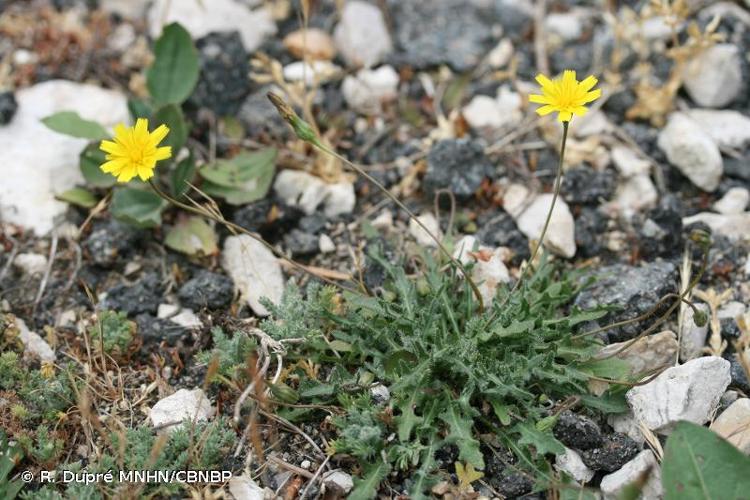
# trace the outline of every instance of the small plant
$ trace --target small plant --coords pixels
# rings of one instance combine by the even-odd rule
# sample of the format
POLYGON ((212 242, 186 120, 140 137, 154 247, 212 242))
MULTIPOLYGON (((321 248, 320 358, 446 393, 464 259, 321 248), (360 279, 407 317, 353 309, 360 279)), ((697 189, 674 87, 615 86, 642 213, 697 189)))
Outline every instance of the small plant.
POLYGON ((544 261, 528 281, 481 312, 468 284, 458 276, 458 270, 443 272, 440 265, 423 255, 425 266, 418 279, 408 277, 402 265, 393 265, 376 253, 370 256, 389 276, 382 297, 368 297, 347 293, 334 302, 332 289, 310 286, 306 302, 294 287, 279 307, 268 305, 274 317, 262 325, 274 339, 299 335, 306 339, 303 350, 289 358, 309 359, 322 365, 318 373, 329 373, 326 381, 302 376, 298 387, 302 399, 323 403, 338 402, 347 410, 345 416, 333 419, 340 434, 329 451, 355 457, 366 473, 353 494, 356 499, 373 496, 381 479, 392 469, 413 469, 410 496, 419 497, 437 480, 435 453, 447 444, 457 446, 460 460, 481 471, 485 465, 478 435, 493 432, 506 447, 514 451, 524 467, 535 473, 543 470, 544 455, 562 453, 565 448, 551 433, 558 411, 549 407, 554 401, 561 410, 565 402, 578 401, 593 411, 616 412, 626 408, 616 389, 599 399, 588 394, 587 385, 590 377, 618 379, 627 369, 619 360, 595 361, 593 357, 601 345, 591 337, 572 338, 578 324, 604 316, 607 310, 580 311, 574 308, 564 313, 571 300, 585 283, 578 273, 564 273, 544 261), (388 386, 392 398, 386 407, 378 407, 367 397, 368 383, 373 379, 388 386), (390 442, 384 438, 393 432, 398 438, 390 442))
POLYGON ((255 351, 257 344, 254 339, 239 331, 235 332, 230 338, 221 328, 215 327, 211 332, 213 344, 213 349, 199 353, 197 357, 198 361, 209 365, 215 357, 218 361, 218 368, 215 376, 227 382, 235 380, 239 371, 243 370, 246 366, 248 356, 255 351))
POLYGON ((137 328, 136 323, 127 319, 127 315, 123 313, 105 310, 99 313, 96 323, 89 328, 88 333, 94 348, 98 349, 102 347, 105 353, 117 358, 125 357, 128 353, 135 338, 137 328))

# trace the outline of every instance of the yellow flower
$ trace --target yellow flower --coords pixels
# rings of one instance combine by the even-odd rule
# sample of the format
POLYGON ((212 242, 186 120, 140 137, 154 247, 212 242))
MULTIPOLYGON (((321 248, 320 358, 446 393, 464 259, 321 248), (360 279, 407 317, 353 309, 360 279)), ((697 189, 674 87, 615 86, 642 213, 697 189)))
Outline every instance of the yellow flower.
POLYGON ((106 157, 108 161, 100 166, 102 171, 117 177, 118 182, 128 182, 137 175, 144 181, 152 177, 157 162, 171 157, 171 147, 158 147, 159 143, 165 138, 169 131, 168 127, 162 124, 152 132, 148 132, 148 119, 139 118, 134 127, 127 127, 122 124, 116 125, 114 141, 102 140, 99 148, 107 153, 106 157))
POLYGON ((601 89, 591 90, 598 82, 597 78, 591 75, 579 83, 576 78, 576 72, 571 70, 564 70, 562 77, 552 80, 541 74, 537 75, 536 80, 541 85, 542 95, 529 95, 530 102, 545 104, 535 111, 542 117, 554 111, 558 111, 558 122, 569 122, 574 114, 580 116, 585 115, 587 111, 586 104, 598 99, 601 95, 601 89))

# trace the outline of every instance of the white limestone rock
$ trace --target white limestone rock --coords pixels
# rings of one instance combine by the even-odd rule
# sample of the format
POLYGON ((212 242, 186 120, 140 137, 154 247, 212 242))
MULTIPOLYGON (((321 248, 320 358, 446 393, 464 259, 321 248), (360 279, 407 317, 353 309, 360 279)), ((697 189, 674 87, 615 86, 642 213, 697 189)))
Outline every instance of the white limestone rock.
POLYGON ((383 103, 393 100, 397 97, 397 88, 399 81, 399 77, 393 67, 385 65, 374 70, 362 69, 354 76, 347 76, 342 85, 342 92, 349 107, 361 114, 374 115, 381 112, 383 103))
POLYGON ((596 358, 604 359, 617 352, 615 357, 626 362, 630 366, 629 375, 641 374, 669 366, 676 360, 678 345, 675 333, 668 330, 643 337, 632 343, 628 341, 609 344, 601 349, 596 358), (630 343, 628 349, 623 348, 630 343))
POLYGON ((714 141, 719 147, 738 148, 742 148, 750 143, 750 118, 736 111, 730 110, 696 109, 692 109, 687 111, 688 116, 694 120, 714 141))
POLYGON ((690 61, 685 69, 684 78, 684 86, 688 94, 699 106, 715 108, 723 107, 734 101, 743 88, 743 81, 739 47, 726 43, 712 46, 690 61))
POLYGON ((46 269, 48 261, 46 256, 36 253, 26 252, 24 253, 19 253, 13 261, 13 265, 24 272, 26 274, 31 276, 38 275, 42 275, 46 269))
POLYGON ((266 8, 251 9, 236 0, 161 0, 155 0, 148 12, 147 17, 149 33, 155 39, 161 34, 162 27, 177 21, 191 34, 194 39, 200 38, 212 32, 225 32, 238 31, 246 51, 252 52, 259 48, 267 37, 275 34, 277 29, 270 10, 266 8))
POLYGON ((701 425, 710 419, 717 406, 721 396, 731 380, 729 360, 714 356, 693 359, 682 365, 665 370, 656 378, 647 384, 630 389, 626 394, 626 398, 636 418, 641 421, 650 429, 661 434, 669 434, 678 421, 685 420, 701 425))
POLYGON ((750 455, 750 399, 746 398, 738 399, 719 415, 717 419, 712 423, 710 429, 728 441, 745 454, 750 455))
POLYGON ((683 218, 683 225, 688 225, 697 222, 702 222, 708 225, 714 234, 722 235, 733 241, 750 241, 750 212, 746 212, 735 214, 719 214, 707 212, 702 212, 691 216, 683 218))
POLYGON ((589 482, 595 474, 593 470, 586 466, 579 453, 567 447, 564 454, 558 455, 555 458, 555 467, 559 470, 568 474, 576 481, 580 484, 585 484, 589 482))
MULTIPOLYGON (((686 361, 700 357, 704 348, 709 329, 708 321, 704 326, 697 326, 694 322, 694 310, 690 307, 685 307, 682 316, 682 329, 680 333, 680 359, 686 361)), ((703 303, 698 303, 694 306, 699 310, 706 314, 707 319, 709 316, 709 309, 707 305, 703 303)))
POLYGON ((228 490, 234 500, 265 500, 265 492, 249 475, 243 474, 242 475, 232 477, 228 483, 228 490))
MULTIPOLYGON (((410 218, 409 225, 409 232, 421 246, 430 247, 437 247, 437 243, 423 227, 414 220, 410 218)), ((442 233, 438 222, 435 216, 430 212, 426 212, 416 217, 429 231, 433 235, 440 240, 442 240, 442 233)))
POLYGON ((628 215, 650 209, 656 206, 658 199, 658 192, 650 177, 646 172, 641 174, 636 174, 626 178, 619 183, 612 201, 608 206, 612 206, 618 211, 624 214, 628 215))
POLYGON ((463 108, 462 114, 466 121, 473 129, 480 130, 486 129, 495 130, 516 125, 520 122, 523 116, 521 110, 522 100, 519 94, 511 90, 509 86, 503 85, 498 89, 496 97, 478 95, 472 98, 468 105, 463 108))
POLYGON ((165 429, 169 432, 176 429, 186 420, 190 420, 194 422, 198 422, 207 420, 213 416, 215 411, 202 389, 196 388, 192 390, 181 389, 169 396, 160 400, 150 409, 149 418, 154 428, 165 429))
MULTIPOLYGON (((575 225, 573 217, 568 206, 562 198, 558 197, 553 211, 544 243, 553 253, 569 259, 576 254, 575 231, 575 225)), ((517 217, 516 222, 520 231, 530 239, 539 240, 547 215, 552 204, 553 194, 546 193, 537 196, 529 206, 517 217)))
POLYGON ((23 344, 25 352, 37 358, 43 362, 54 362, 56 358, 54 351, 46 341, 39 335, 35 332, 31 331, 23 320, 15 317, 15 325, 19 333, 19 338, 23 344))
POLYGON ((323 474, 322 479, 322 493, 328 492, 335 497, 337 495, 346 495, 353 489, 354 485, 352 476, 345 472, 340 470, 335 470, 323 474))
POLYGON ((605 500, 616 500, 620 498, 626 487, 641 480, 648 474, 648 478, 643 486, 639 499, 644 500, 660 500, 663 496, 660 468, 655 456, 651 450, 643 450, 634 458, 625 464, 621 469, 602 478, 600 488, 605 500))
POLYGON ((284 170, 277 175, 273 186, 276 193, 286 204, 300 208, 305 214, 309 215, 317 211, 318 207, 322 204, 324 205, 324 212, 327 217, 333 217, 337 215, 353 211, 356 203, 356 196, 353 184, 347 181, 331 184, 326 183, 320 178, 306 172, 293 170, 284 170))
POLYGON ((372 4, 357 0, 351 0, 346 2, 341 14, 341 20, 334 30, 334 41, 339 52, 349 65, 356 67, 370 67, 382 61, 393 49, 392 41, 383 16, 379 8, 372 4))
POLYGON ((741 187, 733 187, 728 190, 723 197, 714 204, 713 209, 720 213, 726 215, 740 214, 744 212, 750 201, 750 192, 748 189, 741 187))
POLYGON ((16 91, 18 110, 10 123, 0 128, 0 149, 3 153, 3 160, 0 164, 0 219, 32 230, 38 235, 46 235, 55 225, 55 219, 67 210, 68 204, 55 200, 55 196, 84 181, 79 169, 79 156, 88 141, 55 132, 46 127, 40 120, 60 111, 75 111, 83 118, 96 121, 109 128, 119 123, 129 122, 126 97, 121 93, 89 85, 60 80, 51 80, 16 91))
POLYGON ((611 158, 616 168, 623 177, 629 178, 637 175, 648 174, 650 170, 650 166, 649 161, 640 157, 630 148, 620 145, 612 147, 611 154, 611 158))
POLYGON ((267 316, 270 312, 261 304, 260 299, 265 297, 275 304, 279 303, 283 294, 285 282, 279 261, 270 250, 261 243, 248 235, 229 236, 225 241, 221 257, 222 266, 233 280, 236 287, 255 313, 260 316, 267 316))
POLYGON ((723 163, 721 155, 715 142, 696 122, 680 112, 670 115, 667 125, 660 133, 658 139, 658 145, 665 153, 670 163, 676 167, 694 184, 705 191, 712 192, 717 188, 723 172, 723 163))
POLYGON ((340 71, 340 67, 328 61, 313 60, 309 62, 301 61, 296 61, 284 66, 283 71, 284 79, 290 82, 304 81, 308 85, 312 85, 316 83, 322 84, 328 81, 340 71))

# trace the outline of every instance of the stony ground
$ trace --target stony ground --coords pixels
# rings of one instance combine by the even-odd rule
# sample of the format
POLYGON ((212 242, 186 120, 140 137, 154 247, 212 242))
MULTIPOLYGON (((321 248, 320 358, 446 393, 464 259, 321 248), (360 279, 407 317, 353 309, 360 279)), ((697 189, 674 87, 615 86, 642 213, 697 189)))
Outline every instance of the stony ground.
MULTIPOLYGON (((555 465, 610 497, 661 457, 652 451, 671 423, 685 418, 725 433, 746 453, 750 452, 750 381, 737 350, 749 346, 745 318, 750 297, 750 5, 747 1, 621 2, 494 0, 312 1, 305 35, 299 1, 221 0, 143 1, 0 1, 0 262, 0 314, 24 348, 7 334, 2 349, 21 351, 25 370, 72 361, 99 371, 83 336, 102 309, 121 312, 136 324, 138 344, 107 369, 93 408, 132 427, 169 425, 183 408, 198 408, 204 419, 234 411, 226 391, 204 385, 208 366, 195 355, 213 346, 212 327, 254 326, 265 311, 258 296, 279 300, 287 280, 304 285, 311 278, 258 249, 251 258, 260 271, 248 270, 233 235, 216 226, 218 249, 210 255, 188 257, 165 246, 165 230, 178 222, 176 213, 167 211, 160 228, 140 230, 110 217, 105 203, 87 211, 56 200, 55 195, 84 182, 77 164, 86 141, 56 134, 38 120, 67 109, 109 127, 129 119, 127 98, 146 95, 144 70, 152 60, 151 47, 164 22, 178 21, 192 34, 201 58, 201 77, 185 107, 192 129, 188 144, 200 164, 269 145, 279 148, 276 178, 267 197, 247 205, 220 204, 226 218, 260 235, 286 255, 315 268, 319 277, 360 280, 372 290, 385 278, 364 256, 367 234, 379 230, 404 255, 434 242, 371 185, 329 158, 297 142, 266 98, 268 90, 282 92, 315 120, 325 140, 397 194, 434 232, 481 244, 498 257, 483 277, 512 282, 541 230, 558 161, 559 125, 537 118, 527 100, 537 73, 555 74, 567 68, 599 76, 603 95, 586 117, 572 122, 561 200, 555 210, 547 242, 555 258, 571 268, 586 265, 601 279, 575 299, 581 307, 620 306, 606 320, 632 319, 648 311, 665 294, 679 292, 695 271, 685 273, 684 259, 701 260, 687 237, 697 227, 711 232, 712 243, 704 273, 691 297, 710 316, 706 327, 696 327, 688 306, 624 354, 634 373, 671 367, 664 375, 627 393, 632 414, 600 422, 570 411, 559 420, 554 434, 569 449, 555 465)), ((307 497, 350 488, 351 463, 325 460, 324 447, 334 434, 326 421, 282 426, 264 464, 254 463, 246 449, 223 462, 236 473, 231 495, 253 499, 271 492, 293 498, 311 482, 307 497)), ((473 488, 482 496, 515 498, 528 494, 532 486, 497 462, 473 488)), ((98 443, 66 430, 60 460, 89 459, 98 443)), ((614 345, 633 338, 650 324, 647 320, 605 332, 606 343, 614 345)), ((12 434, 17 422, 11 391, 0 392, 0 422, 12 434)), ((385 498, 401 495, 400 477, 380 492, 385 498)), ((661 498, 660 485, 650 483, 649 498, 661 498)), ((67 418, 85 420, 85 411, 71 410, 67 418)), ((447 487, 435 488, 434 495, 450 495, 447 487)))

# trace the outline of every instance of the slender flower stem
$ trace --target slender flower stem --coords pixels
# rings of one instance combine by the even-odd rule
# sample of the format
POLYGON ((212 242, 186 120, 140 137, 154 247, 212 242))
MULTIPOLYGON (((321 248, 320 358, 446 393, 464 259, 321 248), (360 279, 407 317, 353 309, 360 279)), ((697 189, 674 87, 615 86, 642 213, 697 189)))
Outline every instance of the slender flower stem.
POLYGON ((221 214, 216 214, 209 210, 194 206, 189 205, 180 201, 169 195, 159 188, 152 180, 147 181, 154 192, 159 196, 168 202, 182 209, 207 218, 225 226, 235 235, 241 233, 249 236, 260 243, 270 251, 277 257, 288 263, 297 269, 342 289, 355 293, 359 292, 318 274, 313 273, 305 266, 285 256, 269 243, 259 236, 243 227, 225 219, 221 214))
POLYGON ((272 93, 268 93, 268 97, 275 106, 282 117, 291 126, 297 137, 348 165, 360 175, 373 184, 422 228, 425 232, 437 245, 439 249, 462 273, 471 287, 478 302, 480 311, 484 309, 484 302, 478 287, 460 261, 454 258, 432 231, 404 204, 381 183, 362 168, 336 152, 319 140, 317 135, 312 129, 308 123, 299 118, 292 108, 278 96, 272 93))
POLYGON ((533 266, 539 251, 543 244, 551 219, 561 188, 563 170, 569 124, 568 120, 563 122, 563 131, 559 162, 553 189, 553 198, 544 223, 538 242, 534 248, 530 258, 526 266, 522 270, 521 275, 503 301, 500 305, 500 307, 504 306, 513 294, 519 287, 528 274, 528 270, 533 266))

